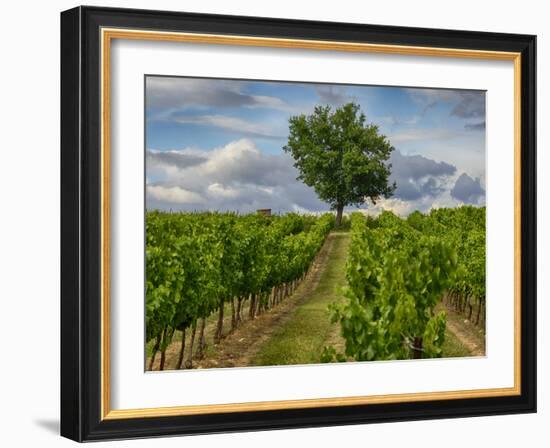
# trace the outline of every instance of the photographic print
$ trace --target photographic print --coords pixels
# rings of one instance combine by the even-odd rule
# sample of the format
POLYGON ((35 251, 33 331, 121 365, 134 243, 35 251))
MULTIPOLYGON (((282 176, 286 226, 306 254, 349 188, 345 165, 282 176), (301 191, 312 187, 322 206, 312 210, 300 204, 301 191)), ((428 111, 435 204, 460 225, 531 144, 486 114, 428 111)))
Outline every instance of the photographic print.
POLYGON ((485 91, 177 77, 145 76, 146 304, 145 370, 169 370, 292 365, 346 362, 485 356, 485 180, 486 174, 485 91))
POLYGON ((529 35, 173 12, 79 7, 61 13, 61 435, 79 441, 136 438, 536 412, 536 36, 529 35))

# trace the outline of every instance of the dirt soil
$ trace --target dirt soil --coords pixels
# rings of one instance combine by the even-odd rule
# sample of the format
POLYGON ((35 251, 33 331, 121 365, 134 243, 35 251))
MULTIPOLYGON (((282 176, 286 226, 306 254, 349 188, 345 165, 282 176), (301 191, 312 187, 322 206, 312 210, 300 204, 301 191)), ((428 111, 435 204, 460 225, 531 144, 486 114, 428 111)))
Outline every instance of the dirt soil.
POLYGON ((447 330, 453 333, 469 351, 471 356, 483 356, 486 354, 485 343, 485 335, 483 329, 473 323, 463 315, 459 314, 451 308, 441 305, 441 309, 445 309, 447 316, 447 330))

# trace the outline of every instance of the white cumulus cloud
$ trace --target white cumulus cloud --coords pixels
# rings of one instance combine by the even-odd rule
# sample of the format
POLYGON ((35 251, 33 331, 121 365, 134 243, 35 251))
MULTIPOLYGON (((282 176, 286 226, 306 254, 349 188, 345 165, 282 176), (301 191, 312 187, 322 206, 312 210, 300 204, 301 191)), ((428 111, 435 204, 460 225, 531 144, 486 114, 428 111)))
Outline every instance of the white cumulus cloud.
MULTIPOLYGON (((240 139, 210 150, 191 148, 167 151, 147 150, 146 167, 148 181, 146 202, 148 209, 166 209, 252 212, 261 208, 271 208, 274 213, 291 211, 306 212, 329 211, 329 205, 319 200, 314 190, 296 179, 298 174, 291 156, 285 153, 269 154, 260 150, 251 139, 240 139)), ((361 207, 375 213, 385 210, 391 210, 401 215, 406 215, 415 210, 427 211, 433 207, 452 206, 460 202, 450 191, 455 184, 458 173, 453 165, 417 155, 405 155, 396 149, 390 160, 393 169, 389 181, 398 183, 394 197, 379 200, 376 204, 367 204, 361 207)))
POLYGON ((147 185, 147 193, 150 197, 159 201, 168 202, 178 204, 199 204, 203 202, 203 198, 198 194, 194 192, 186 190, 178 186, 147 185))

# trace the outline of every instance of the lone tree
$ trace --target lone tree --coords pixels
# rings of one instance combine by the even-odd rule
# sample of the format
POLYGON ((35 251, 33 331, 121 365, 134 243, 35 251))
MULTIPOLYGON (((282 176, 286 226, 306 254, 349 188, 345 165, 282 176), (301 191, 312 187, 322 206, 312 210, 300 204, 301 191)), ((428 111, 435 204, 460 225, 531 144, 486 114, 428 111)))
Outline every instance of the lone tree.
POLYGON ((297 179, 314 188, 320 199, 330 204, 331 208, 337 210, 336 225, 340 226, 344 206, 359 205, 370 199, 374 204, 380 197, 389 198, 395 190, 395 184, 388 185, 391 165, 386 163, 394 149, 386 137, 380 134, 377 126, 365 123, 366 118, 356 103, 351 102, 333 111, 330 106, 316 106, 313 114, 292 116, 289 120, 289 132, 288 143, 283 149, 291 154, 295 160, 294 166, 301 172, 297 179))

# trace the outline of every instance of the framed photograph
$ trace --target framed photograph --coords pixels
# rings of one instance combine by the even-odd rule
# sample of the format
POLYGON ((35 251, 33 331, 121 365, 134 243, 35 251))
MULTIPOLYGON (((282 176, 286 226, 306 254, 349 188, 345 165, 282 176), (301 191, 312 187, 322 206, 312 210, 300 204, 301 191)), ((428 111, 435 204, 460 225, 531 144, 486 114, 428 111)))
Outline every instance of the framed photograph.
POLYGON ((91 7, 79 7, 61 13, 61 356, 61 434, 78 441, 536 412, 536 321, 535 36, 91 7))

